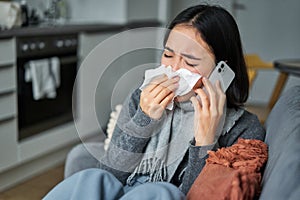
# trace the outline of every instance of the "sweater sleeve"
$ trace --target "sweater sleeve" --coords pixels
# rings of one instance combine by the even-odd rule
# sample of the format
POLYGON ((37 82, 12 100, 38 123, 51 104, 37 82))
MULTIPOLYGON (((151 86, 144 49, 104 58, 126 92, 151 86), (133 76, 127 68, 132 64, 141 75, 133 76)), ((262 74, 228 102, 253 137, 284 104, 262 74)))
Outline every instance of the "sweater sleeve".
POLYGON ((127 178, 133 171, 139 163, 142 158, 144 150, 152 135, 156 132, 156 128, 160 126, 164 116, 159 120, 155 120, 151 118, 144 113, 139 106, 140 91, 141 90, 137 89, 128 97, 124 103, 115 128, 112 137, 109 147, 104 157, 100 161, 99 167, 106 170, 110 172, 124 184, 125 184, 127 178))
POLYGON ((195 180, 201 172, 205 164, 208 157, 207 150, 216 150, 220 147, 227 147, 232 145, 237 142, 238 138, 264 140, 265 134, 265 130, 261 124, 256 116, 246 111, 231 129, 229 132, 219 138, 218 142, 211 145, 206 146, 202 147, 194 146, 192 141, 189 150, 189 154, 188 163, 181 183, 180 188, 185 194, 187 194, 195 180))

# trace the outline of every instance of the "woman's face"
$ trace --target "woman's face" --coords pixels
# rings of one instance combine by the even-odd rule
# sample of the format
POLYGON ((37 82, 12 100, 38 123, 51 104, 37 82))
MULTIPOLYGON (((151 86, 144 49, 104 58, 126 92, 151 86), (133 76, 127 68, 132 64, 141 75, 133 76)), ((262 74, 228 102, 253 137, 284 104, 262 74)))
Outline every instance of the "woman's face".
MULTIPOLYGON (((175 72, 176 71, 181 68, 184 68, 194 73, 197 73, 207 78, 215 66, 215 57, 207 44, 202 39, 198 31, 194 28, 190 26, 186 25, 176 25, 171 31, 167 41, 165 45, 164 51, 161 58, 161 64, 167 66, 171 66, 175 72)), ((177 101, 187 101, 195 93, 192 91, 184 96, 177 97, 177 101)))

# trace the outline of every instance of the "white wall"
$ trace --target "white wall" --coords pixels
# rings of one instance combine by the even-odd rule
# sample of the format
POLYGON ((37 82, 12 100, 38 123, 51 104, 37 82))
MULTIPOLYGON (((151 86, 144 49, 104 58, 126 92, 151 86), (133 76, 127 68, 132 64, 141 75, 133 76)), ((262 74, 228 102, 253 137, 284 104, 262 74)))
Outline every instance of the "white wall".
MULTIPOLYGON (((246 53, 258 53, 264 60, 272 62, 277 59, 288 58, 299 58, 300 54, 300 22, 299 24, 300 14, 299 10, 300 6, 300 1, 296 0, 288 0, 284 1, 278 0, 253 0, 249 1, 245 0, 238 1, 246 6, 246 10, 237 11, 236 19, 240 29, 243 44, 246 53)), ((262 103, 267 102, 271 94, 278 75, 277 71, 269 72, 271 71, 262 71, 258 76, 252 89, 250 97, 250 102, 262 103)), ((290 76, 285 88, 286 89, 294 85, 300 85, 300 77, 290 76)))
MULTIPOLYGON (((121 24, 126 23, 131 21, 146 20, 158 20, 164 23, 166 22, 167 14, 166 10, 168 10, 167 5, 168 0, 108 0, 64 0, 68 8, 68 14, 69 22, 74 23, 114 23, 121 24)), ((43 17, 43 11, 49 7, 51 0, 27 0, 28 4, 32 8, 39 8, 39 15, 43 17)))
POLYGON ((231 1, 227 0, 226 1, 222 0, 170 0, 171 13, 170 16, 171 17, 170 20, 176 16, 179 12, 186 8, 190 6, 196 5, 200 3, 205 3, 212 4, 221 5, 225 8, 230 11, 231 9, 231 1))
POLYGON ((108 0, 110 1, 104 0, 68 0, 70 11, 70 18, 72 22, 85 22, 90 23, 95 22, 118 23, 122 24, 127 22, 127 11, 126 13, 127 4, 126 6, 127 1, 121 0, 108 0))

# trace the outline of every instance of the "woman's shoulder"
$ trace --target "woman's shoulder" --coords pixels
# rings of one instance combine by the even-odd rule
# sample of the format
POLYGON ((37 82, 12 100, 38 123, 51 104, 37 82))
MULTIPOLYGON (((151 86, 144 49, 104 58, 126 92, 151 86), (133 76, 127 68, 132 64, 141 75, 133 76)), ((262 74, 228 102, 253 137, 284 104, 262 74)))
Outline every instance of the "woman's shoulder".
POLYGON ((235 123, 233 127, 232 127, 230 131, 220 138, 219 143, 220 141, 220 146, 230 146, 234 143, 237 142, 238 138, 251 139, 256 139, 261 140, 263 141, 265 137, 265 129, 263 125, 261 123, 256 115, 244 109, 243 113, 240 117, 235 123))
POLYGON ((263 126, 259 119, 257 115, 248 111, 249 110, 244 109, 244 112, 242 116, 241 117, 242 124, 249 126, 248 125, 260 127, 264 128, 263 127, 263 126))
POLYGON ((243 114, 239 120, 237 126, 246 131, 244 132, 247 133, 251 135, 252 137, 252 134, 257 134, 259 135, 259 138, 264 139, 265 131, 265 129, 263 125, 259 120, 257 115, 250 112, 245 109, 243 114), (260 137, 261 134, 263 137, 264 138, 260 137))

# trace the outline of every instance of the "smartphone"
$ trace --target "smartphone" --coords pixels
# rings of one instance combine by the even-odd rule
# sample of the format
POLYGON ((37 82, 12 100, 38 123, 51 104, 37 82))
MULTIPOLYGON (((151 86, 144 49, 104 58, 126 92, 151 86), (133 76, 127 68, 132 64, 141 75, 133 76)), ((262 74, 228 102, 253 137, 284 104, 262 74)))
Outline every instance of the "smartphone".
POLYGON ((224 61, 220 61, 216 66, 209 76, 208 80, 209 79, 214 86, 217 80, 219 80, 221 84, 222 89, 224 92, 224 94, 233 80, 235 76, 235 74, 229 66, 224 61))

